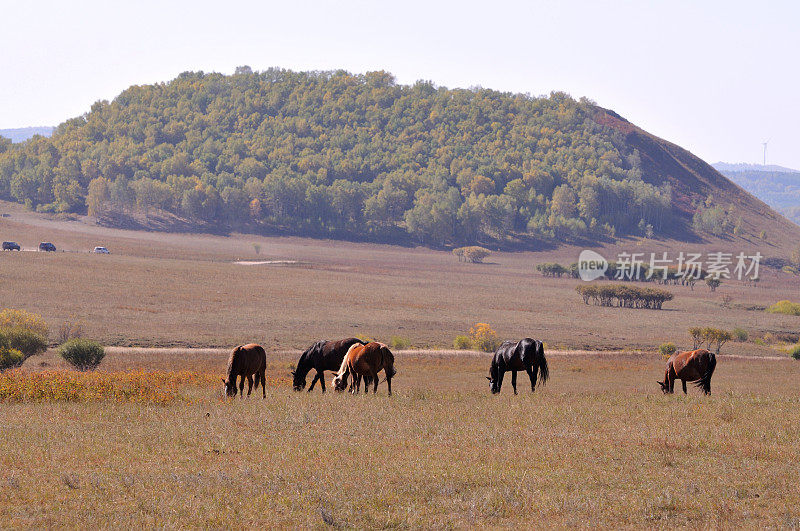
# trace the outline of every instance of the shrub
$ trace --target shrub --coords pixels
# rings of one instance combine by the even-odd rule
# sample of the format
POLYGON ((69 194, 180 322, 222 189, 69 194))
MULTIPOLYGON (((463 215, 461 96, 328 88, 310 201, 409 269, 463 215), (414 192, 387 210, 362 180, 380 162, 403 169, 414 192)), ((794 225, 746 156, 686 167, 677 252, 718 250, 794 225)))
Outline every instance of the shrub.
POLYGON ((729 332, 721 329, 707 327, 702 330, 702 337, 704 341, 708 343, 708 349, 715 348, 715 352, 719 354, 721 348, 724 344, 732 339, 733 335, 729 332))
POLYGON ((71 339, 59 347, 60 356, 77 369, 83 371, 95 369, 100 363, 105 355, 102 345, 94 341, 82 339, 71 339))
POLYGON ((536 269, 544 276, 549 277, 560 277, 565 274, 570 272, 570 270, 560 264, 556 263, 544 263, 536 265, 536 269))
POLYGON ((401 350, 409 348, 411 344, 410 340, 406 338, 398 336, 392 336, 390 339, 389 345, 392 349, 396 349, 401 350))
POLYGON ((746 342, 749 336, 747 331, 739 327, 735 327, 732 332, 734 337, 736 341, 741 342, 746 342))
POLYGON ((457 248, 452 251, 459 259, 459 261, 465 261, 475 263, 482 263, 483 260, 491 254, 491 251, 485 248, 478 246, 470 246, 457 248))
POLYGON ((664 302, 674 299, 673 294, 666 290, 655 288, 644 288, 619 284, 610 285, 584 284, 576 287, 576 290, 587 305, 590 300, 596 305, 643 309, 661 309, 664 302))
POLYGON ((703 341, 703 329, 700 327, 690 327, 688 332, 693 341, 693 349, 698 349, 702 345, 703 341))
POLYGON ((18 350, 22 353, 25 359, 33 355, 39 354, 47 350, 47 342, 45 337, 28 329, 19 327, 9 328, 0 329, 0 347, 8 348, 18 350))
POLYGON ((453 345, 455 349, 460 350, 468 350, 473 347, 471 339, 467 336, 463 335, 458 335, 454 340, 453 345))
POLYGON ((786 300, 782 300, 769 307, 766 311, 769 313, 777 313, 796 316, 800 316, 800 304, 794 303, 790 301, 786 300))
POLYGON ((800 344, 798 344, 793 347, 790 351, 790 355, 796 360, 800 360, 800 344))
POLYGON ((474 346, 479 349, 486 352, 494 352, 499 347, 500 342, 495 331, 486 323, 476 323, 470 330, 470 338, 474 346))
POLYGON ((668 358, 676 352, 677 348, 674 343, 668 342, 659 346, 659 351, 662 357, 668 358))
POLYGON ((4 346, 0 346, 0 370, 16 367, 22 364, 25 358, 23 354, 20 350, 4 346))
POLYGON ((34 314, 23 310, 9 309, 3 309, 0 313, 0 328, 19 328, 29 330, 47 339, 48 334, 48 328, 46 323, 40 315, 34 314))
POLYGON ((713 277, 708 277, 704 280, 709 287, 712 292, 713 292, 720 286, 722 282, 719 278, 713 277))

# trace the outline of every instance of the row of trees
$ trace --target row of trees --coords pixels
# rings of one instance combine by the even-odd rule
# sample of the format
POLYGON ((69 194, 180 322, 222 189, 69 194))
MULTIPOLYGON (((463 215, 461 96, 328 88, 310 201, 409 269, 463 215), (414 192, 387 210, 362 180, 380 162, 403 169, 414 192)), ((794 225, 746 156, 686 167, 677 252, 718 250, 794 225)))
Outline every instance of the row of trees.
POLYGON ((576 290, 582 298, 585 304, 589 304, 590 300, 593 304, 607 307, 614 306, 627 308, 648 309, 661 309, 664 302, 672 300, 674 296, 671 292, 662 289, 646 287, 645 288, 619 284, 606 285, 602 284, 583 284, 576 287, 576 290))
POLYGON ((97 216, 165 211, 199 223, 238 228, 277 227, 299 233, 343 231, 392 239, 408 235, 424 243, 472 242, 526 234, 547 239, 660 231, 671 224, 671 188, 644 183, 640 155, 626 145, 621 135, 593 121, 597 109, 587 100, 577 101, 560 92, 541 98, 482 89, 448 90, 423 81, 410 86, 398 85, 386 71, 355 75, 343 71, 298 73, 279 69, 255 72, 244 66, 231 76, 188 71, 169 83, 130 87, 111 102, 96 102, 89 113, 60 124, 51 138, 36 137, 20 145, 0 141, 0 196, 45 212, 87 212, 97 216))

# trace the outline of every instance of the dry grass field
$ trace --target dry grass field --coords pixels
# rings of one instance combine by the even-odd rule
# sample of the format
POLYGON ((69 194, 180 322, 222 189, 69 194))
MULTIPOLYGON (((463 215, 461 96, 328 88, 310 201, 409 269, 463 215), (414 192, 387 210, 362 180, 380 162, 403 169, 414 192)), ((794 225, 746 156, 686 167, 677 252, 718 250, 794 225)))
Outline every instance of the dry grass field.
MULTIPOLYGON (((800 365, 777 347, 798 334, 798 317, 766 313, 760 309, 784 298, 800 302, 800 283, 790 275, 768 272, 758 288, 727 281, 713 294, 706 288, 667 287, 676 297, 659 311, 586 306, 575 292, 576 280, 543 278, 534 270, 537 262, 575 262, 580 249, 493 254, 485 265, 460 263, 447 251, 289 238, 170 234, 111 230, 84 222, 47 219, 3 202, 0 236, 33 249, 39 241, 52 241, 65 253, 0 252, 0 306, 41 313, 54 331, 66 320, 81 322, 85 336, 110 346, 97 374, 73 374, 53 350, 28 359, 19 371, 0 374, 0 526, 13 528, 160 527, 464 528, 481 527, 800 527, 800 401, 797 390, 800 365), (387 341, 393 336, 406 337, 417 350, 398 351, 392 398, 382 383, 377 397, 291 392, 289 372, 301 349, 317 339, 354 335, 387 341), (489 322, 502 338, 536 337, 546 342, 552 380, 533 394, 521 375, 518 396, 512 396, 509 377, 500 396, 488 394, 489 354, 447 350, 475 322, 489 322), (725 344, 712 383, 713 395, 663 396, 655 380, 663 377, 663 362, 654 349, 666 340, 688 348, 690 325, 747 329, 750 341, 725 344), (268 349, 267 399, 223 400, 220 381, 231 345, 259 341, 268 349), (95 245, 107 245, 112 255, 88 254, 95 245), (235 261, 283 263, 241 265, 235 261)), ((609 257, 620 250, 655 251, 678 249, 676 242, 629 242, 601 250, 609 257)), ((709 250, 721 242, 704 242, 692 249, 709 250)))
MULTIPOLYGON (((99 227, 80 221, 57 221, 23 211, 16 205, 1 203, 0 210, 9 210, 10 217, 0 219, 0 236, 33 249, 39 241, 52 241, 67 253, 0 252, 0 307, 23 308, 43 315, 54 328, 67 319, 82 322, 86 335, 113 346, 226 347, 255 340, 273 351, 303 348, 316 339, 360 335, 387 341, 393 336, 405 337, 417 348, 449 348, 455 336, 464 333, 476 322, 489 322, 501 337, 532 336, 544 340, 549 348, 618 349, 651 349, 668 340, 684 347, 690 346, 687 330, 690 326, 741 327, 753 338, 796 336, 800 321, 794 316, 769 314, 759 309, 782 299, 800 300, 800 279, 762 268, 764 279, 758 289, 728 280, 714 294, 703 284, 693 290, 678 286, 668 287, 676 296, 661 312, 585 306, 574 290, 580 280, 543 278, 534 267, 545 261, 575 262, 580 249, 569 247, 553 251, 492 254, 485 264, 463 264, 446 251, 295 238, 271 238, 248 235, 216 236, 124 231, 99 227), (87 252, 96 245, 108 246, 113 255, 95 255, 87 252), (294 263, 241 265, 234 261, 294 261, 294 263), (723 305, 725 295, 733 300, 723 305)), ((611 258, 620 250, 642 252, 683 249, 712 250, 721 242, 694 244, 630 241, 601 251, 611 258)), ((775 350, 751 342, 727 344, 724 351, 744 355, 775 355, 775 350)), ((731 243, 729 251, 740 251, 731 243)))
MULTIPOLYGON (((2 527, 344 527, 368 528, 565 527, 798 527, 800 523, 800 411, 797 392, 800 364, 790 361, 720 358, 710 398, 691 388, 689 395, 662 396, 655 382, 664 364, 654 355, 550 354, 552 381, 532 394, 522 378, 519 396, 512 396, 508 379, 500 396, 490 396, 485 378, 489 355, 406 351, 398 354, 394 397, 387 397, 384 383, 375 397, 292 392, 287 375, 296 354, 270 354, 267 399, 223 400, 220 386, 193 380, 179 385, 176 399, 164 402, 106 400, 0 403, 0 505, 2 527)), ((176 370, 175 359, 189 360, 188 369, 221 376, 225 351, 146 351, 114 349, 101 366, 111 374, 146 365, 160 371, 176 370)), ((33 375, 46 361, 48 370, 59 369, 52 352, 25 364, 33 375)))

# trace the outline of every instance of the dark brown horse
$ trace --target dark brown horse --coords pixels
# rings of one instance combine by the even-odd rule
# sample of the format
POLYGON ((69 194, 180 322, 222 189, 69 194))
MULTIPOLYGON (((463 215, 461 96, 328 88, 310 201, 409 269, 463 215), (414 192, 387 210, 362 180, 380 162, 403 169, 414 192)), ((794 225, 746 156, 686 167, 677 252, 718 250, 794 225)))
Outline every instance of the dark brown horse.
POLYGON ((336 391, 343 391, 347 385, 348 376, 352 376, 353 380, 350 388, 351 392, 357 393, 363 377, 365 381, 365 393, 369 384, 373 383, 373 394, 376 393, 379 382, 378 372, 384 370, 388 389, 388 393, 391 397, 391 379, 397 372, 394 368, 394 356, 385 344, 374 342, 364 345, 355 345, 351 346, 344 358, 338 372, 332 380, 332 385, 336 391))
POLYGON ((545 356, 542 342, 529 338, 524 338, 518 342, 508 341, 503 342, 494 355, 490 368, 490 374, 487 378, 490 382, 490 389, 493 394, 500 393, 505 371, 512 371, 511 383, 515 394, 517 394, 516 381, 517 371, 522 370, 527 371, 531 384, 531 392, 535 391, 537 380, 537 371, 542 383, 546 382, 549 377, 548 365, 545 356))
POLYGON ((674 393, 674 383, 677 378, 681 380, 684 394, 687 393, 687 381, 693 383, 707 395, 711 394, 711 378, 716 366, 716 359, 715 354, 705 349, 680 352, 672 355, 667 361, 664 382, 658 381, 663 393, 674 393))
POLYGON ((312 391, 316 382, 320 382, 322 392, 325 392, 324 370, 337 371, 340 367, 345 355, 350 347, 355 344, 365 345, 365 341, 351 337, 337 341, 318 341, 310 347, 301 355, 296 368, 292 373, 293 377, 293 390, 299 391, 305 388, 307 373, 314 368, 316 372, 308 391, 312 391))
POLYGON ((237 378, 241 376, 241 380, 239 384, 239 393, 243 398, 243 393, 245 378, 248 383, 248 396, 250 395, 254 384, 256 389, 261 383, 263 397, 266 398, 265 384, 266 354, 264 348, 257 344, 249 344, 235 347, 229 357, 226 378, 222 379, 225 386, 225 394, 230 397, 236 397, 237 378), (252 379, 255 374, 255 385, 252 379))

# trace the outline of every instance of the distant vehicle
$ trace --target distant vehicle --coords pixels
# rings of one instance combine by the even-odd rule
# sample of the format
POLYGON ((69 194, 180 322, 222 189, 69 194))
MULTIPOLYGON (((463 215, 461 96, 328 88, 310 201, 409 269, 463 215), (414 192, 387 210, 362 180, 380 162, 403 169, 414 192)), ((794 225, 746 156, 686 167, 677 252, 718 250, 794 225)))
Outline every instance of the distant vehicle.
POLYGON ((49 242, 41 242, 39 245, 38 250, 41 251, 49 252, 53 252, 57 250, 54 244, 53 244, 49 242))
POLYGON ((105 254, 110 254, 110 252, 106 247, 98 246, 94 248, 92 252, 94 253, 105 254))
POLYGON ((4 241, 3 243, 2 241, 2 250, 5 251, 7 250, 12 251, 14 250, 19 251, 21 250, 19 245, 15 242, 8 241, 4 241))

